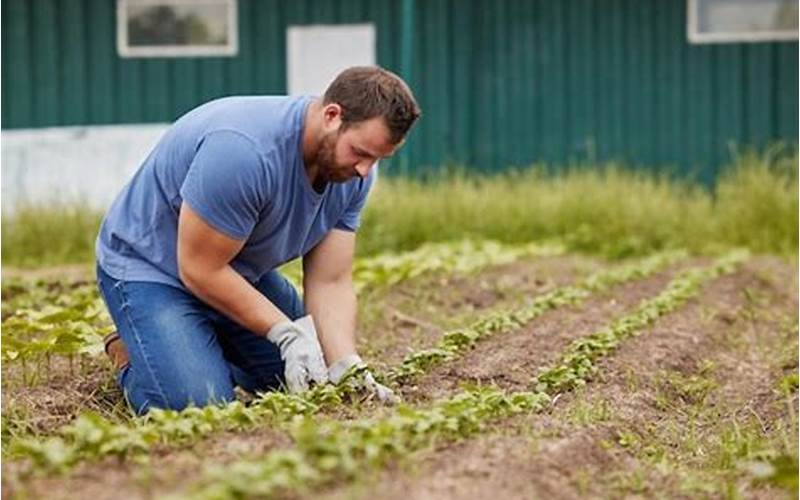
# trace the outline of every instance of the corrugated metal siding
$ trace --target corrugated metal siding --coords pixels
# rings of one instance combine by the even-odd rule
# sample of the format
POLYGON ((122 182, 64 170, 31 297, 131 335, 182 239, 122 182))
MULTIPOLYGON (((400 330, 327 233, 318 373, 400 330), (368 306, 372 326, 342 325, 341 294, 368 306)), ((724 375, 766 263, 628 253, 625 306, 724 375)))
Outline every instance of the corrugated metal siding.
POLYGON ((238 0, 240 52, 235 58, 169 59, 122 59, 116 56, 115 2, 108 0, 2 0, 2 126, 8 128, 90 124, 167 122, 202 102, 227 94, 285 93, 286 71, 285 29, 290 24, 376 22, 378 63, 399 72, 404 60, 410 61, 410 78, 425 115, 409 139, 405 153, 412 172, 425 166, 456 162, 488 170, 540 161, 561 164, 576 160, 620 160, 631 164, 654 165, 674 164, 712 180, 719 165, 729 159, 729 143, 762 146, 774 138, 796 143, 798 132, 798 47, 797 42, 709 45, 689 45, 686 40, 686 0, 647 2, 631 0, 415 0, 411 54, 401 55, 403 0, 238 0))
POLYGON ((643 2, 639 0, 514 0, 494 1, 417 1, 414 75, 411 79, 426 115, 408 141, 413 165, 459 163, 490 169, 541 161, 558 164, 574 161, 615 160, 644 166, 671 165, 711 182, 720 166, 730 160, 731 145, 762 147, 776 138, 796 145, 798 130, 798 43, 691 45, 686 42, 686 6, 684 1, 643 2))

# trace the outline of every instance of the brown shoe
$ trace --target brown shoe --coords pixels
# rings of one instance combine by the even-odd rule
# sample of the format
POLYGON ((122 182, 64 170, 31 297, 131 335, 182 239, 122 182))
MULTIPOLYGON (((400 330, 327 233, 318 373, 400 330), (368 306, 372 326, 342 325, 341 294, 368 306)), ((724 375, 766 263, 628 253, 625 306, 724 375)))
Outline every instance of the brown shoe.
POLYGON ((124 369, 129 363, 129 358, 127 350, 124 343, 118 333, 115 331, 107 335, 104 339, 104 345, 105 351, 117 371, 124 369))

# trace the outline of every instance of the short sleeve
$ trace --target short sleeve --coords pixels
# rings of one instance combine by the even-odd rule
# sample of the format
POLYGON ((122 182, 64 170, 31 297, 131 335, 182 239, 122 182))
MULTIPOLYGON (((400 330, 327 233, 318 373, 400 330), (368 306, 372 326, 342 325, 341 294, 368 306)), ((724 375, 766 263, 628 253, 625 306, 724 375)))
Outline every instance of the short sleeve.
POLYGON ((378 172, 377 165, 370 170, 369 175, 364 179, 359 180, 357 188, 343 214, 334 228, 353 232, 356 232, 360 224, 360 214, 366 203, 370 191, 373 185, 377 180, 378 172))
POLYGON ((244 240, 249 236, 255 226, 269 192, 268 170, 265 166, 263 158, 259 155, 253 142, 246 136, 234 131, 222 130, 209 133, 199 145, 180 190, 183 200, 207 223, 219 231, 236 240, 244 240))

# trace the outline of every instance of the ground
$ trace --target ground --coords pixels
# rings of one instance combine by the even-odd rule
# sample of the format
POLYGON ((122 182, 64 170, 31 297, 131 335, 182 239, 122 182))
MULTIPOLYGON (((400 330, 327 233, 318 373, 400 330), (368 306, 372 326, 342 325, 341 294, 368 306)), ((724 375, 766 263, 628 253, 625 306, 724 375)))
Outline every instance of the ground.
MULTIPOLYGON (((284 492, 288 497, 363 498, 648 498, 794 498, 795 492, 758 478, 754 468, 777 456, 797 454, 797 350, 798 264, 774 256, 752 256, 733 272, 705 283, 694 297, 620 345, 618 349, 599 360, 596 374, 580 389, 558 393, 544 412, 525 413, 488 422, 479 433, 465 439, 434 440, 420 450, 393 457, 385 467, 365 468, 354 481, 327 481, 306 490, 284 492)), ((82 412, 90 408, 118 422, 128 419, 107 360, 84 356, 79 362, 53 356, 44 375, 22 384, 18 363, 3 363, 3 498, 145 498, 189 491, 210 463, 223 464, 293 446, 291 438, 277 425, 259 425, 240 432, 220 431, 182 445, 158 445, 137 459, 106 458, 83 462, 62 474, 43 474, 26 459, 8 455, 6 434, 48 436, 82 412)), ((469 274, 435 273, 362 293, 360 309, 360 349, 379 374, 401 362, 406 354, 435 346, 445 332, 469 324, 491 312, 517 308, 554 289, 572 284, 597 271, 622 265, 583 255, 528 258, 469 274)), ((644 278, 633 279, 591 295, 580 304, 553 308, 521 327, 483 339, 463 355, 431 368, 422 376, 396 386, 406 404, 420 408, 459 392, 467 384, 498 387, 509 392, 526 390, 539 371, 555 362, 574 340, 590 335, 659 293, 678 274, 691 267, 711 265, 711 258, 688 258, 644 278)), ((346 420, 389 414, 392 410, 367 403, 326 410, 320 418, 346 420)), ((69 280, 91 280, 89 268, 69 268, 69 280)), ((52 279, 59 271, 39 272, 37 278, 52 279)))

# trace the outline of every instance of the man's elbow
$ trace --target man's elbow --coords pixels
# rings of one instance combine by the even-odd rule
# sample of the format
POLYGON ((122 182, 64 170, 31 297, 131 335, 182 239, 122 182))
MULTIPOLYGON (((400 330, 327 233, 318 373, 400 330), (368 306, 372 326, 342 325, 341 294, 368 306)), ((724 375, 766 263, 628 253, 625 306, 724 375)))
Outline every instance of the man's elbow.
POLYGON ((178 258, 178 274, 181 281, 188 290, 195 294, 203 289, 203 279, 206 273, 202 272, 196 264, 187 259, 182 259, 178 258))

